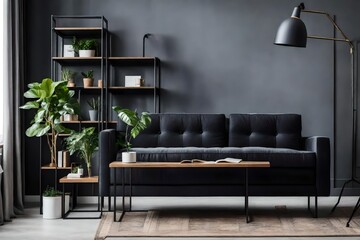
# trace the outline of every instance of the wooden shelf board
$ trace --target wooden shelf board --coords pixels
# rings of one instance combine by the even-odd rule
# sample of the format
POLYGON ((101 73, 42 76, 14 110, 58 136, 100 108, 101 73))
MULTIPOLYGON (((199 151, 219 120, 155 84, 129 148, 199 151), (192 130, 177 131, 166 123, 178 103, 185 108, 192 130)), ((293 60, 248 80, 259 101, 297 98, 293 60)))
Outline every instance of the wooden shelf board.
POLYGON ((59 179, 59 183, 98 183, 98 176, 87 177, 77 178, 67 178, 66 176, 59 179))
POLYGON ((157 88, 153 87, 131 87, 117 86, 116 86, 109 87, 109 90, 153 90, 157 88))
POLYGON ((58 170, 71 170, 71 167, 51 167, 48 165, 44 165, 40 168, 43 170, 53 170, 57 169, 58 170))
MULTIPOLYGON (((100 27, 56 27, 52 29, 60 36, 65 37, 81 36, 82 37, 101 37, 101 32, 102 28, 100 27)), ((106 31, 106 29, 103 30, 106 31)))
POLYGON ((103 28, 99 27, 55 27, 54 30, 59 31, 99 31, 103 28))
MULTIPOLYGON (((83 121, 61 121, 61 123, 68 124, 79 124, 77 123, 86 124, 94 124, 101 123, 101 121, 93 121, 85 120, 83 121)), ((106 123, 106 121, 102 121, 105 123, 106 123)))
POLYGON ((69 90, 100 90, 103 88, 99 87, 85 87, 87 88, 81 87, 68 87, 69 90))
POLYGON ((120 60, 152 60, 152 61, 158 58, 154 57, 134 57, 128 56, 130 57, 110 57, 107 59, 111 60, 115 60, 113 61, 120 60))
POLYGON ((52 57, 53 60, 80 60, 78 61, 85 60, 100 60, 103 58, 101 57, 52 57))

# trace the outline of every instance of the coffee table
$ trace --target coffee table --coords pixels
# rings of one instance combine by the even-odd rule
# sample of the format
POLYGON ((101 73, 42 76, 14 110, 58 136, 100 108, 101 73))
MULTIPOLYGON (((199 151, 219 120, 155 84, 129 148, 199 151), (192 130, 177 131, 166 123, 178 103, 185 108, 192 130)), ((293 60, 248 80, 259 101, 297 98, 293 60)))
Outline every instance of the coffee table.
POLYGON ((119 221, 121 221, 126 212, 125 205, 125 169, 130 169, 129 175, 130 195, 130 204, 129 211, 132 211, 131 207, 132 199, 132 183, 131 170, 134 168, 243 168, 245 172, 245 207, 246 223, 250 222, 249 214, 248 197, 248 190, 249 186, 248 179, 248 168, 270 168, 270 162, 266 161, 242 161, 239 163, 191 163, 169 162, 144 162, 128 163, 124 163, 119 161, 115 161, 108 164, 113 173, 114 188, 114 192, 113 196, 114 200, 114 207, 113 211, 114 217, 114 221, 117 221, 116 216, 116 199, 117 195, 116 190, 117 186, 116 179, 116 170, 121 168, 122 172, 122 212, 119 221))

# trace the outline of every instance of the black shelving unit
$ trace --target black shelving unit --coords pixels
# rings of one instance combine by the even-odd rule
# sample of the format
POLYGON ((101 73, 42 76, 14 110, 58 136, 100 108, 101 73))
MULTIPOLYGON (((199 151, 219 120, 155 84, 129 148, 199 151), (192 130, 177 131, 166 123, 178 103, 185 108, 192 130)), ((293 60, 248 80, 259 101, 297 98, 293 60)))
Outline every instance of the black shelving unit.
MULTIPOLYGON (((108 65, 107 67, 108 49, 108 20, 103 16, 57 16, 53 15, 51 19, 51 78, 55 81, 61 80, 61 68, 65 66, 68 67, 98 67, 100 71, 99 77, 106 83, 108 65), (64 57, 64 51, 63 47, 66 41, 69 42, 74 36, 78 38, 97 38, 99 45, 96 57, 64 57)), ((97 126, 98 131, 104 130, 105 122, 104 103, 105 87, 97 87, 85 88, 81 86, 77 86, 69 89, 75 91, 77 97, 80 105, 87 104, 82 101, 82 96, 89 95, 99 96, 101 108, 99 110, 99 117, 98 121, 88 121, 81 119, 78 121, 71 121, 63 122, 66 127, 79 131, 85 126, 97 126)), ((49 153, 43 154, 43 144, 44 138, 40 138, 40 212, 42 215, 42 195, 44 187, 44 181, 43 176, 44 172, 53 174, 54 180, 54 187, 57 189, 59 178, 70 172, 71 167, 51 167, 47 166, 50 161, 49 153)), ((67 135, 62 134, 58 137, 66 137, 67 135)))

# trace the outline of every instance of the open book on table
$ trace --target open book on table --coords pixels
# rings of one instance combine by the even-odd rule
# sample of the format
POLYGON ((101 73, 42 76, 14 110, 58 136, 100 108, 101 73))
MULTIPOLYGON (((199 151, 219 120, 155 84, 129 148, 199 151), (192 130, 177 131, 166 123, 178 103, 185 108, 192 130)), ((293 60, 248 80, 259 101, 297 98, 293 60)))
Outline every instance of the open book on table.
POLYGON ((226 158, 222 159, 219 159, 215 161, 208 161, 199 159, 183 160, 180 162, 181 164, 184 163, 205 163, 203 164, 212 163, 239 163, 243 160, 242 159, 232 158, 226 158))

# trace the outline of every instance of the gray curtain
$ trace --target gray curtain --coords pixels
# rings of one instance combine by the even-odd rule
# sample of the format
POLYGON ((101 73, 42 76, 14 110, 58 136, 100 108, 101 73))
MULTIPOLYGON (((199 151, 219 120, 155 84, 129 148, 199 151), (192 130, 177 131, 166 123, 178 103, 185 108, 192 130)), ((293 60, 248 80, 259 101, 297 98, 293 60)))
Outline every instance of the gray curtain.
POLYGON ((23 0, 3 0, 5 5, 4 8, 5 11, 4 18, 5 29, 4 34, 4 74, 3 78, 4 90, 3 98, 4 118, 3 117, 4 125, 3 164, 3 186, 2 193, 3 199, 0 209, 0 220, 9 221, 17 214, 23 214, 23 200, 24 196, 23 181, 23 166, 21 153, 22 147, 21 132, 22 132, 19 106, 21 105, 24 76, 24 31, 23 27, 24 9, 23 0))

